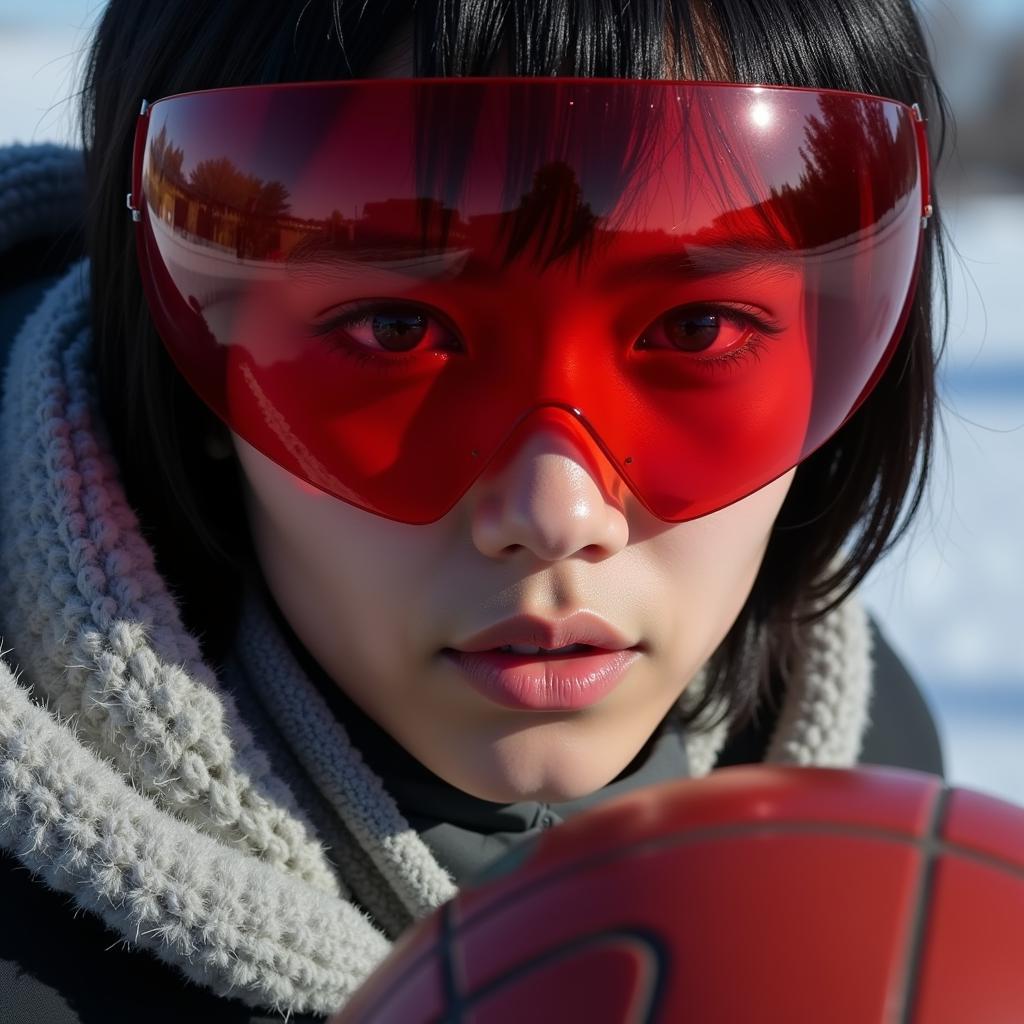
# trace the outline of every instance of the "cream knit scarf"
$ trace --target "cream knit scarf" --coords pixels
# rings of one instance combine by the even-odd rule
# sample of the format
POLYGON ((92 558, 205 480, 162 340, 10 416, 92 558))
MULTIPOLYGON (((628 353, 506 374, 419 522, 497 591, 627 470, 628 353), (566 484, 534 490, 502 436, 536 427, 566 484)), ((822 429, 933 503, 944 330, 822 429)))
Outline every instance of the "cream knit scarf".
MULTIPOLYGON (((279 1012, 328 1013, 340 1006, 386 953, 398 932, 455 895, 455 885, 360 756, 255 596, 247 596, 232 660, 218 676, 202 659, 196 639, 186 631, 119 481, 90 379, 87 274, 85 262, 73 266, 25 323, 13 346, 0 413, 0 638, 0 765, 0 844, 43 881, 101 919, 126 942, 144 948, 215 993, 279 1012)), ((807 676, 788 693, 768 754, 771 761, 843 766, 855 763, 867 721, 871 668, 866 614, 850 600, 811 630, 812 658, 807 676)), ((725 726, 687 741, 693 775, 710 772, 726 737, 725 726)), ((12 242, 3 218, 11 171, 0 149, 0 252, 12 242)))

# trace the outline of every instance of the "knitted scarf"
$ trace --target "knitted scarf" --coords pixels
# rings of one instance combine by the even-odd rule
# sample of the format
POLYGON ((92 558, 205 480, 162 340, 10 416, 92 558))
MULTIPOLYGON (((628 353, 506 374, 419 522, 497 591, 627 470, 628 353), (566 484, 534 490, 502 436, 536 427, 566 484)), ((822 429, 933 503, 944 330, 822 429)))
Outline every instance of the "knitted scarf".
MULTIPOLYGON (((142 947, 213 992, 281 1013, 330 1013, 344 1003, 404 929, 455 895, 455 883, 400 813, 380 778, 369 769, 251 588, 244 602, 233 655, 218 673, 203 661, 198 642, 186 629, 123 491, 91 380, 87 263, 73 265, 17 333, 3 385, 0 448, 5 484, 0 502, 0 845, 51 888, 70 896, 132 946, 142 947)), ((867 721, 872 663, 866 615, 851 599, 809 630, 810 657, 805 675, 789 688, 767 755, 768 761, 838 766, 855 764, 867 721)), ((42 146, 0 148, 0 253, 30 234, 23 212, 38 209, 37 229, 81 172, 75 152, 42 146)), ((687 738, 691 773, 704 776, 713 768, 726 736, 725 725, 687 738)))

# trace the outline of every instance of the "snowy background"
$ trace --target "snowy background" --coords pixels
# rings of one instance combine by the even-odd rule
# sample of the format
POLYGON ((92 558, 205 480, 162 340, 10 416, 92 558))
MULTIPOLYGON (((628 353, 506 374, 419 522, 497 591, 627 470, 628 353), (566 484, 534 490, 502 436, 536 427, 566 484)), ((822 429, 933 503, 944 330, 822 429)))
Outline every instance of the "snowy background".
MULTIPOLYGON (((940 723, 950 779, 1024 804, 1024 346, 1022 340, 1024 237, 1024 9, 1022 0, 929 0, 919 5, 959 127, 958 155, 947 163, 939 184, 955 253, 951 268, 953 298, 949 344, 941 374, 943 427, 929 503, 911 535, 873 574, 864 592, 889 638, 923 686, 940 723)), ((102 5, 95 0, 0 0, 0 142, 75 141, 73 91, 89 27, 102 5)))
POLYGON ((938 449, 929 503, 909 538, 874 571, 863 593, 878 613, 890 640, 924 686, 939 721, 951 779, 1024 803, 1024 493, 1024 347, 1021 343, 1021 272, 1024 259, 1024 195, 979 195, 963 201, 950 212, 950 229, 961 256, 952 264, 952 306, 949 343, 941 376, 943 438, 938 449))

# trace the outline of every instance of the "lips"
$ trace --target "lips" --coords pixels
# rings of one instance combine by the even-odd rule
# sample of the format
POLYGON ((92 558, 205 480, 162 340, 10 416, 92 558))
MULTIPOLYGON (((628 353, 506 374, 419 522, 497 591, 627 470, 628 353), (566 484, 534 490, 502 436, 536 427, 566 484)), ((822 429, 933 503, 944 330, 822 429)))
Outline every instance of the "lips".
MULTIPOLYGON (((452 645, 452 649, 465 653, 494 652, 511 645, 524 645, 550 652, 577 644, 596 650, 582 653, 615 652, 637 647, 638 643, 602 617, 587 611, 579 611, 554 622, 537 616, 521 615, 504 620, 452 645)), ((553 655, 545 654, 545 657, 572 657, 571 653, 553 655)))
POLYGON ((580 610, 557 621, 524 614, 501 621, 441 651, 445 659, 455 667, 478 693, 503 707, 528 711, 578 711, 602 700, 623 680, 644 649, 642 645, 596 613, 580 610), (524 647, 536 654, 515 650, 524 647))
POLYGON ((630 669, 642 656, 638 648, 615 651, 593 650, 582 654, 558 656, 516 655, 485 651, 469 653, 446 648, 444 658, 457 669, 474 690, 495 704, 519 711, 564 712, 580 711, 603 700, 626 678, 630 669))
POLYGON ((534 645, 506 645, 496 649, 495 653, 519 656, 534 656, 548 658, 555 658, 595 652, 602 649, 584 644, 575 643, 562 648, 548 649, 534 645))

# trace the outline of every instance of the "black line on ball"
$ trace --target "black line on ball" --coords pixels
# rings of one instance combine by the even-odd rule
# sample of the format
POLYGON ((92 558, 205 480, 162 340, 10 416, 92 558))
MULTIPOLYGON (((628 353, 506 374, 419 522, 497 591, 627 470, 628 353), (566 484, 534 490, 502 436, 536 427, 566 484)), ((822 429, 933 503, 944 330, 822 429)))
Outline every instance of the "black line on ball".
POLYGON ((654 966, 653 984, 642 996, 641 1017, 630 1019, 638 1024, 654 1024, 660 1018, 658 1013, 671 965, 671 952, 664 939, 649 926, 627 926, 613 926, 606 930, 584 934, 507 968, 503 974, 474 991, 460 1008, 478 1006, 507 986, 547 964, 567 959, 589 948, 607 946, 610 940, 621 939, 633 940, 653 954, 654 966))
POLYGON ((914 1018, 914 1011, 917 1000, 921 966, 927 935, 927 927, 930 917, 936 865, 944 847, 940 837, 951 793, 949 787, 944 787, 936 797, 928 830, 917 843, 925 860, 919 876, 916 899, 912 909, 913 915, 905 965, 901 978, 901 994, 896 1019, 903 1024, 909 1024, 914 1018))
POLYGON ((457 1024, 461 1021, 464 1005, 455 976, 455 968, 453 960, 453 950, 456 937, 451 918, 451 903, 444 905, 439 912, 440 918, 439 940, 438 945, 441 957, 440 965, 446 1010, 444 1020, 452 1024, 457 1024))

